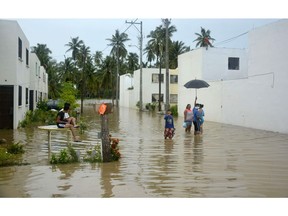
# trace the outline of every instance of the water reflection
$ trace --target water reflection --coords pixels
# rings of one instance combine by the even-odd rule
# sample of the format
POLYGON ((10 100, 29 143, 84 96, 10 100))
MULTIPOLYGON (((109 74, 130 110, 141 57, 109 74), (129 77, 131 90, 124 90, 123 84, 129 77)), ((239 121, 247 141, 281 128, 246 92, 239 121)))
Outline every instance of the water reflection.
MULTIPOLYGON (((142 112, 126 108, 118 108, 108 116, 109 129, 112 136, 120 139, 119 147, 122 157, 119 161, 110 163, 81 163, 58 165, 51 165, 48 159, 47 132, 35 129, 0 130, 0 137, 9 141, 24 143, 26 151, 23 158, 30 165, 24 166, 0 167, 0 197, 287 197, 288 191, 288 135, 210 122, 206 121, 204 134, 195 136, 191 133, 186 133, 182 127, 183 118, 174 118, 176 133, 172 140, 165 140, 163 136, 164 124, 163 116, 156 113, 142 112)), ((98 135, 101 128, 100 117, 95 112, 93 106, 85 106, 82 118, 88 125, 87 131, 80 137, 86 141, 94 144, 99 142, 98 135)), ((52 145, 56 152, 65 147, 66 134, 58 133, 53 136, 52 145)), ((77 144, 73 146, 84 153, 87 146, 77 144)))
POLYGON ((101 183, 101 188, 103 192, 101 195, 102 197, 106 198, 110 197, 114 197, 113 190, 114 186, 113 181, 114 179, 118 181, 119 180, 121 180, 121 175, 119 175, 119 163, 117 162, 112 162, 114 163, 102 164, 101 165, 101 178, 100 185, 101 183))

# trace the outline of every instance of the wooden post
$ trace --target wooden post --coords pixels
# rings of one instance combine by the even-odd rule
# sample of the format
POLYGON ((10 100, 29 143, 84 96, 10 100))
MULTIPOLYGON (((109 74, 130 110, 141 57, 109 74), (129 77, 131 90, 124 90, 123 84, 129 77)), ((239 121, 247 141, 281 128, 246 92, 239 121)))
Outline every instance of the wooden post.
POLYGON ((112 157, 111 156, 111 150, 109 136, 108 119, 108 115, 106 114, 102 115, 101 116, 101 130, 102 148, 102 156, 103 162, 110 162, 112 157))
POLYGON ((112 159, 110 141, 109 136, 108 117, 108 113, 111 113, 112 111, 112 104, 105 104, 103 103, 99 108, 99 110, 98 111, 101 117, 101 131, 102 149, 102 156, 103 162, 110 162, 112 159))

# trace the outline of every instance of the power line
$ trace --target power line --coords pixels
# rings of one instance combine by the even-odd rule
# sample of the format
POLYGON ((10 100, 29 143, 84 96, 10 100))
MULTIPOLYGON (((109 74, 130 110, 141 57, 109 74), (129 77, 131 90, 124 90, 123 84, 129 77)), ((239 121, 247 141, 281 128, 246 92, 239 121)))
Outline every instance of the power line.
POLYGON ((214 44, 214 46, 217 45, 224 44, 232 41, 248 33, 248 32, 248 31, 241 34, 231 38, 225 40, 214 44))

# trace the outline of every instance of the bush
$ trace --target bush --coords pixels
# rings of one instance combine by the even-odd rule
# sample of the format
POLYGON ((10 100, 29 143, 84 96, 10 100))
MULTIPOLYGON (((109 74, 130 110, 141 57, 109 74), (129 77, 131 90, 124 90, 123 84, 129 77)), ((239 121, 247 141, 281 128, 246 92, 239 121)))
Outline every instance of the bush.
POLYGON ((156 105, 156 103, 147 103, 145 106, 146 109, 150 111, 155 111, 156 105))
POLYGON ((0 151, 0 166, 18 165, 22 165, 22 154, 24 153, 23 146, 22 144, 18 143, 12 143, 14 144, 2 145, 1 144, 0 151))
POLYGON ((8 145, 7 150, 8 153, 13 154, 21 154, 25 152, 23 148, 23 145, 18 142, 19 143, 13 143, 12 145, 8 145))
POLYGON ((175 106, 171 106, 170 109, 173 116, 178 116, 178 109, 177 105, 173 105, 175 106))
POLYGON ((50 161, 51 164, 62 164, 78 162, 80 161, 80 152, 76 152, 74 148, 73 147, 69 145, 66 149, 62 149, 58 155, 54 153, 52 155, 50 161))
POLYGON ((86 151, 86 155, 85 155, 83 160, 86 162, 92 162, 90 163, 98 162, 102 162, 101 151, 101 146, 99 145, 94 146, 92 149, 86 151))

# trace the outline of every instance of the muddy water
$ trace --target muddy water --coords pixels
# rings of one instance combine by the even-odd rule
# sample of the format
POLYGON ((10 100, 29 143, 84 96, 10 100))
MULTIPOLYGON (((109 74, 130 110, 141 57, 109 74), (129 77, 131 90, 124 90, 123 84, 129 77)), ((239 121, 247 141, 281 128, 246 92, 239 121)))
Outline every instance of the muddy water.
MULTIPOLYGON (((80 163, 65 165, 50 165, 48 158, 47 132, 36 129, 0 130, 0 137, 15 142, 20 142, 25 145, 25 151, 24 159, 29 165, 5 167, 0 167, 0 197, 94 197, 98 198, 105 197, 164 197, 183 198, 203 197, 288 197, 288 135, 221 124, 206 121, 204 127, 204 135, 195 137, 192 133, 186 133, 182 127, 183 117, 175 118, 176 132, 173 140, 164 140, 163 135, 164 120, 161 114, 145 112, 140 113, 136 110, 121 107, 119 110, 115 109, 113 114, 109 114, 109 128, 112 136, 120 139, 119 147, 122 157, 119 161, 108 163, 80 163)), ((98 134, 100 130, 100 119, 91 105, 84 108, 84 120, 89 123, 89 127, 85 134, 81 136, 83 140, 92 143, 99 143, 98 134)), ((65 146, 65 132, 52 135, 52 150, 57 151, 65 146)), ((75 148, 84 152, 87 147, 77 144, 75 148)))

